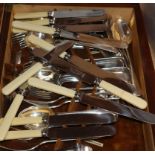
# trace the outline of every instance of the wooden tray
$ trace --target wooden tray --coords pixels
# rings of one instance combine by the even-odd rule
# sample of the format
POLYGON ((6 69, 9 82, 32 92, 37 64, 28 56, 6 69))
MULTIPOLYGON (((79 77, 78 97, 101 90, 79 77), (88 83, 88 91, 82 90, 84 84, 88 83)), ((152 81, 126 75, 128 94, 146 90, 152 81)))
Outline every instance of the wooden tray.
MULTIPOLYGON (((155 114, 155 95, 152 93, 155 92, 155 84, 154 86, 155 77, 151 57, 143 23, 143 18, 138 4, 43 4, 45 5, 39 4, 24 5, 22 4, 14 4, 10 5, 8 4, 6 5, 1 5, 4 10, 3 16, 1 24, 1 31, 0 46, 1 44, 0 53, 0 67, 1 87, 3 87, 4 78, 5 74, 4 64, 10 62, 11 56, 10 58, 11 52, 10 48, 11 28, 11 23, 13 19, 13 15, 15 12, 46 11, 54 9, 65 9, 98 8, 102 8, 106 10, 112 17, 114 19, 120 16, 129 21, 133 34, 133 40, 130 51, 131 51, 130 55, 135 72, 137 78, 141 89, 143 97, 148 101, 149 105, 148 110, 155 114)), ((119 118, 119 122, 116 124, 117 134, 113 137, 98 140, 104 144, 102 148, 92 145, 94 150, 154 150, 155 127, 147 124, 143 124, 135 121, 124 118, 119 118)), ((4 103, 4 97, 0 93, 0 115, 1 117, 7 107, 7 103, 8 102, 4 103)), ((59 146, 61 142, 57 141, 59 142, 52 147, 48 144, 40 148, 40 150, 53 150, 59 146)), ((15 147, 20 144, 17 142, 7 141, 5 142, 1 142, 7 145, 11 145, 15 147)))

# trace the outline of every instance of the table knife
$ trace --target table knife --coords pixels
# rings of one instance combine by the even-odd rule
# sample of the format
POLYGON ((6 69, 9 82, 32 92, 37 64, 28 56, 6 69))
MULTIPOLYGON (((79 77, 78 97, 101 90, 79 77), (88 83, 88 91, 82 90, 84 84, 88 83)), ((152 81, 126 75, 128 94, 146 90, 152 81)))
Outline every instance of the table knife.
POLYGON ((71 89, 65 87, 59 86, 55 84, 38 79, 33 77, 28 80, 28 84, 31 86, 44 90, 52 92, 63 95, 68 97, 73 98, 79 99, 80 102, 86 104, 88 104, 95 107, 99 107, 116 113, 119 115, 123 116, 144 122, 152 124, 155 124, 155 114, 150 113, 133 107, 118 103, 116 103, 112 101, 108 101, 100 98, 85 94, 86 93, 78 93, 77 95, 77 92, 71 89))
POLYGON ((77 75, 84 81, 92 83, 96 80, 96 78, 106 79, 107 78, 116 79, 115 81, 113 80, 116 84, 116 86, 108 82, 103 80, 98 83, 99 86, 117 96, 131 104, 139 108, 144 109, 147 107, 147 102, 143 99, 132 94, 118 87, 117 86, 117 85, 121 85, 121 87, 124 83, 125 87, 127 85, 125 82, 123 83, 120 78, 119 78, 113 73, 105 71, 102 70, 95 65, 85 61, 77 56, 66 56, 69 58, 65 58, 69 61, 68 63, 61 59, 56 57, 59 56, 62 58, 64 58, 66 53, 62 53, 60 52, 67 50, 68 48, 72 47, 73 43, 74 42, 68 42, 66 41, 63 45, 63 43, 52 51, 52 52, 43 58, 47 59, 53 66, 58 67, 64 71, 67 72, 77 75), (91 70, 88 70, 88 68, 91 68, 91 70), (60 53, 62 54, 60 55, 59 55, 60 53))
POLYGON ((55 11, 43 12, 32 12, 18 13, 14 14, 14 19, 26 19, 31 18, 29 19, 36 18, 48 17, 51 18, 61 18, 76 17, 82 17, 101 16, 105 14, 105 11, 100 9, 96 10, 94 9, 90 10, 92 9, 88 10, 59 10, 55 11))
MULTIPOLYGON (((118 117, 117 118, 117 114, 111 113, 106 111, 102 109, 97 110, 93 109, 95 110, 87 110, 71 112, 63 112, 55 114, 53 112, 53 115, 47 116, 46 115, 42 117, 34 116, 25 117, 24 115, 14 118, 11 125, 12 126, 26 125, 33 124, 44 124, 44 128, 45 126, 49 128, 54 127, 60 127, 64 125, 83 125, 81 124, 89 125, 110 124, 116 122, 118 117)), ((0 124, 3 120, 3 119, 2 117, 0 120, 0 124)), ((31 128, 32 130, 32 125, 31 128)))
POLYGON ((113 136, 117 133, 116 132, 115 128, 111 125, 96 125, 94 126, 76 127, 58 128, 49 128, 42 130, 26 130, 14 131, 10 131, 8 132, 6 138, 5 136, 5 140, 19 139, 24 138, 33 138, 42 137, 46 137, 52 140, 54 141, 52 142, 56 142, 57 139, 61 139, 62 141, 66 141, 75 140, 79 138, 82 139, 95 139, 105 137, 113 136))
POLYGON ((45 26, 37 25, 29 23, 27 23, 19 21, 13 21, 12 23, 12 27, 15 28, 31 31, 37 32, 41 32, 46 34, 55 35, 59 35, 57 36, 61 37, 74 40, 88 43, 99 44, 104 44, 106 46, 110 46, 118 48, 127 48, 128 46, 127 42, 121 41, 110 39, 105 39, 89 35, 81 33, 70 32, 59 29, 57 29, 45 26))

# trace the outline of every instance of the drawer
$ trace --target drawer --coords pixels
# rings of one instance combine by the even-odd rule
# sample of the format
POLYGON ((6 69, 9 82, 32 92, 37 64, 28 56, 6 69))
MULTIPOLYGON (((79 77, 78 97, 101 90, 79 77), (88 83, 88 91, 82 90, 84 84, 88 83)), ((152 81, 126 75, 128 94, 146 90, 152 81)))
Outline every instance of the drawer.
MULTIPOLYGON (((11 25, 13 18, 14 13, 21 12, 29 12, 46 11, 55 9, 59 10, 64 9, 79 9, 98 8, 103 9, 112 16, 113 20, 120 16, 129 22, 132 32, 133 38, 132 43, 129 47, 129 53, 134 70, 134 74, 137 80, 136 84, 140 89, 143 97, 148 103, 148 111, 155 113, 155 95, 152 93, 155 92, 155 85, 154 87, 155 76, 152 62, 148 44, 143 23, 143 19, 140 8, 138 4, 41 4, 33 4, 29 5, 21 4, 11 4, 13 5, 6 4, 4 9, 5 10, 1 27, 1 32, 0 45, 2 45, 0 51, 0 69, 1 85, 1 89, 4 85, 5 73, 5 64, 10 63, 11 59, 11 25)), ((92 144, 87 144, 92 146, 94 150, 146 150, 154 150, 155 128, 151 125, 138 122, 126 118, 120 117, 118 122, 115 125, 117 132, 115 136, 106 138, 102 138, 97 140, 103 144, 103 147, 99 147, 92 144)), ((39 150, 53 150, 57 148, 62 145, 66 145, 67 142, 61 142, 61 140, 57 140, 57 142, 52 144, 50 143, 46 144, 39 148, 39 150)), ((0 93, 0 113, 2 117, 5 113, 6 109, 8 108, 9 104, 6 98, 0 93)), ((0 143, 6 146, 11 145, 15 147, 21 143, 17 140, 15 141, 8 141, 2 142, 0 143)), ((31 142, 35 143, 39 140, 35 139, 31 142)))

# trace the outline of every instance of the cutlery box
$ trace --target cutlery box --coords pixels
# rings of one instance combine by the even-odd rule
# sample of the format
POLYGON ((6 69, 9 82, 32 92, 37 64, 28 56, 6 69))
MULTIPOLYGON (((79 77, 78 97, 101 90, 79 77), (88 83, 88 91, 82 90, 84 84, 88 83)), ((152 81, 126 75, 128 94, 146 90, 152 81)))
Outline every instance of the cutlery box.
MULTIPOLYGON (((147 100, 148 104, 148 108, 146 110, 151 112, 155 114, 155 94, 154 96, 155 89, 154 80, 155 82, 155 77, 153 65, 150 52, 144 25, 143 22, 143 17, 140 8, 139 4, 29 4, 0 4, 0 76, 1 80, 0 87, 1 89, 3 87, 6 80, 5 73, 5 64, 10 62, 11 58, 11 25, 13 18, 14 13, 21 12, 29 12, 46 11, 56 9, 92 9, 103 9, 112 16, 113 20, 114 19, 121 16, 123 18, 128 21, 132 31, 133 38, 132 43, 129 48, 131 61, 133 66, 134 70, 143 98, 147 100)), ((109 150, 114 151, 118 150, 123 151, 132 150, 130 151, 147 150, 154 150, 155 146, 155 126, 147 124, 134 121, 126 118, 120 117, 115 125, 117 131, 115 136, 106 138, 102 138, 96 141, 102 142, 103 146, 104 147, 100 147, 93 144, 87 144, 92 146, 93 150, 103 150, 101 151, 109 150)), ((8 107, 6 98, 4 101, 4 96, 0 92, 0 117, 4 116, 6 110, 8 107)), ((60 140, 56 140, 58 141, 52 145, 53 149, 51 149, 51 144, 46 144, 38 149, 43 150, 55 150, 61 146, 66 144, 60 140)), ((7 141, 1 142, 1 144, 9 145, 13 145, 15 147, 20 144, 16 141, 13 142, 7 141)), ((0 150, 4 150, 1 148, 0 146, 0 150)))

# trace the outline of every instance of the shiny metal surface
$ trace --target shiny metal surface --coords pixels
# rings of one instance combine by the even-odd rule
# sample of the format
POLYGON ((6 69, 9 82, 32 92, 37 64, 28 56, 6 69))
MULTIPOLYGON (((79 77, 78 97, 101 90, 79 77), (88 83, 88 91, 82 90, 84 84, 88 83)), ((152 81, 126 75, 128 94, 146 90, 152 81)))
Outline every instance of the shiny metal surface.
POLYGON ((27 108, 20 112, 18 116, 21 117, 41 117, 43 118, 43 122, 38 124, 26 124, 25 126, 26 128, 35 130, 37 129, 41 129, 55 127, 59 127, 65 124, 68 125, 78 125, 83 124, 87 125, 94 124, 110 124, 116 122, 118 117, 117 115, 106 111, 101 109, 93 110, 78 111, 72 112, 63 112, 56 114, 54 114, 53 110, 49 108, 41 107, 37 107, 33 106, 28 108, 27 108))

